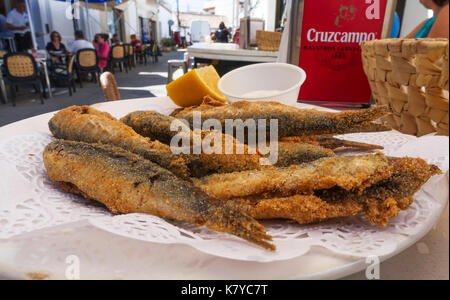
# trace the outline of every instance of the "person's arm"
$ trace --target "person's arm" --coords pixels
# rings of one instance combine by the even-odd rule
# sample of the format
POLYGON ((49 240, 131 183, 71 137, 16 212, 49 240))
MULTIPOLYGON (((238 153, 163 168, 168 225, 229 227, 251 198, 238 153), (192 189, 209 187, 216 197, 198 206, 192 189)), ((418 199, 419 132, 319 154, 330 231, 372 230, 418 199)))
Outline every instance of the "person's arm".
POLYGON ((21 31, 26 29, 28 27, 24 26, 15 26, 11 23, 14 23, 14 17, 10 14, 8 14, 8 16, 6 20, 6 28, 9 30, 21 30, 21 31))
POLYGON ((24 30, 28 27, 24 26, 19 26, 17 27, 9 23, 6 23, 6 28, 10 30, 24 30))
POLYGON ((425 23, 428 20, 424 20, 426 21, 421 22, 412 32, 405 37, 406 38, 413 38, 420 29, 425 23))
POLYGON ((449 6, 447 5, 441 10, 428 36, 430 38, 449 38, 449 6))

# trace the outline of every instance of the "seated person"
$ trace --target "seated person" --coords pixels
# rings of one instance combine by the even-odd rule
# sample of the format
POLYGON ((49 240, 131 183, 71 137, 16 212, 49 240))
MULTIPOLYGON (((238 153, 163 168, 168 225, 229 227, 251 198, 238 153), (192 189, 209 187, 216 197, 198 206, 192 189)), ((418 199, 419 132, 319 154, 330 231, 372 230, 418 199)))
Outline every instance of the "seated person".
POLYGON ((105 35, 103 34, 96 34, 96 40, 95 38, 97 55, 99 60, 98 65, 98 67, 102 69, 106 68, 108 64, 109 50, 110 49, 109 45, 106 41, 105 35))
POLYGON ((134 34, 132 35, 131 36, 131 44, 134 48, 136 53, 137 52, 141 52, 142 50, 142 44, 140 40, 138 39, 137 38, 135 34, 134 34))
POLYGON ((51 40, 52 41, 47 44, 46 49, 50 55, 52 60, 54 64, 59 64, 63 63, 62 57, 68 53, 65 46, 61 41, 62 40, 61 36, 57 31, 53 31, 50 36, 51 40))
POLYGON ((434 16, 429 19, 424 21, 415 28, 406 38, 445 38, 449 38, 449 0, 420 0, 423 6, 428 9, 433 10, 434 16))
POLYGON ((111 43, 113 45, 121 45, 122 43, 119 38, 118 34, 114 34, 112 38, 111 43))
POLYGON ((74 55, 78 52, 78 50, 86 48, 93 49, 95 49, 94 48, 93 44, 88 41, 84 39, 84 35, 82 31, 78 30, 75 33, 75 41, 72 42, 67 49, 67 51, 74 55))

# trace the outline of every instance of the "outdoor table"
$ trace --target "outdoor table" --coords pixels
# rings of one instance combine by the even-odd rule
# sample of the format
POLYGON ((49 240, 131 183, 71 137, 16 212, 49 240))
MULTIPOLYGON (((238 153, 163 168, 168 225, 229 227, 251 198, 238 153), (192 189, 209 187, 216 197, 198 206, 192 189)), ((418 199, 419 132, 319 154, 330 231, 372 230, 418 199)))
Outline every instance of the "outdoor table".
MULTIPOLYGON (((250 64, 259 63, 265 63, 276 62, 278 58, 278 52, 262 51, 251 49, 240 49, 239 45, 232 43, 199 43, 187 48, 189 56, 194 58, 195 67, 197 67, 198 63, 205 63, 210 64, 214 62, 222 63, 224 65, 229 65, 230 67, 225 67, 225 72, 230 70, 230 69, 250 64)), ((220 75, 224 73, 218 70, 220 75)))
MULTIPOLYGON (((44 77, 46 84, 48 90, 49 98, 52 98, 53 96, 52 90, 50 82, 48 67, 47 62, 47 58, 35 58, 36 62, 40 64, 42 66, 44 73, 44 77)), ((4 73, 0 72, 0 87, 2 94, 3 98, 3 102, 6 103, 8 102, 7 92, 6 91, 6 87, 3 78, 3 74, 4 73)), ((3 59, 0 59, 0 68, 3 64, 3 59)))
MULTIPOLYGON (((368 266, 364 259, 338 255, 318 249, 313 249, 305 255, 294 259, 269 263, 263 263, 231 260, 207 254, 188 246, 176 244, 159 244, 127 239, 95 228, 88 224, 80 227, 76 233, 94 242, 89 244, 89 249, 85 249, 87 244, 70 242, 71 233, 47 242, 44 238, 22 238, 15 241, 0 240, 0 279, 27 278, 26 272, 48 272, 51 279, 64 279, 66 266, 63 255, 56 249, 66 249, 70 244, 69 253, 79 255, 82 263, 82 276, 90 278, 99 278, 112 279, 123 278, 118 270, 108 264, 114 264, 126 260, 126 265, 138 266, 142 269, 148 270, 148 279, 288 279, 342 278, 354 273, 350 278, 365 279, 364 269, 368 266), (49 253, 37 250, 42 244, 49 245, 49 253), (139 255, 128 255, 124 258, 123 253, 129 253, 127 249, 131 249, 139 255), (122 253, 121 257, 114 257, 113 253, 122 253), (39 262, 33 266, 29 262, 39 262)), ((448 279, 448 251, 449 215, 447 206, 434 229, 428 233, 424 232, 412 237, 400 236, 398 249, 381 264, 381 279, 448 279)), ((174 106, 168 98, 144 98, 129 100, 100 103, 93 106, 97 109, 110 112, 117 117, 136 110, 151 110, 157 106, 167 110, 174 106)), ((0 139, 17 135, 25 135, 36 131, 48 134, 48 121, 55 113, 49 113, 20 121, 0 128, 0 139)), ((55 231, 50 230, 49 234, 45 235, 45 229, 40 231, 46 238, 54 237, 55 231)), ((310 108, 314 106, 298 104, 302 108, 310 108)), ((3 172, 0 176, 9 176, 3 172)))

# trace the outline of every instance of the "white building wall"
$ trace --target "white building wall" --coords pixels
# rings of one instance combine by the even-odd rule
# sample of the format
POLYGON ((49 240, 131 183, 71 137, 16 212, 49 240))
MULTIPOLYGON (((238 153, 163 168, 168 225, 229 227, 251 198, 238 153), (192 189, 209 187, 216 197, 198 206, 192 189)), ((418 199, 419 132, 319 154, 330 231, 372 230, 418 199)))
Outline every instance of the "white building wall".
MULTIPOLYGON (((41 9, 41 15, 43 22, 49 25, 50 32, 56 30, 61 34, 63 42, 66 46, 72 41, 74 40, 74 36, 73 21, 66 16, 66 11, 70 5, 69 3, 52 0, 39 0, 39 4, 41 9)), ((48 43, 49 37, 47 34, 46 39, 48 43)))
POLYGON ((169 24, 169 20, 175 21, 172 16, 172 12, 168 10, 163 6, 160 6, 158 10, 158 40, 159 42, 162 38, 166 38, 170 37, 169 24))

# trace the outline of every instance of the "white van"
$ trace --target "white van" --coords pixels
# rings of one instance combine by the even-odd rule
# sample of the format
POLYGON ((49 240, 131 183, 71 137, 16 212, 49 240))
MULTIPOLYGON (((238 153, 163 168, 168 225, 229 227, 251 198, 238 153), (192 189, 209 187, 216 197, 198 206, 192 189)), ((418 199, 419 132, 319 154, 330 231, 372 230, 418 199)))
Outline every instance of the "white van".
POLYGON ((192 21, 190 30, 192 43, 202 43, 206 41, 208 36, 209 38, 211 34, 211 28, 209 22, 204 20, 196 20, 192 21))

